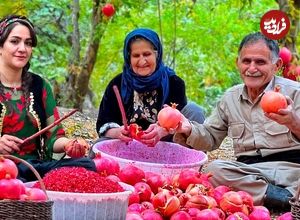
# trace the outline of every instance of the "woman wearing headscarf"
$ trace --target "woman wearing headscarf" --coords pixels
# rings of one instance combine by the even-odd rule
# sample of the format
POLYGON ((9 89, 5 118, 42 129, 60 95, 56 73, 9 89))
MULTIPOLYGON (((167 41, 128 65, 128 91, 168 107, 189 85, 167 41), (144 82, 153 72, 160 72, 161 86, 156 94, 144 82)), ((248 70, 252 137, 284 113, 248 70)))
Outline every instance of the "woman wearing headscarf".
MULTIPOLYGON (((30 64, 29 62, 32 55, 33 49, 37 44, 37 39, 33 24, 25 16, 13 15, 9 15, 0 20, 0 154, 7 155, 12 155, 27 160, 42 176, 52 169, 64 166, 81 166, 96 171, 94 162, 88 158, 73 158, 56 161, 52 159, 53 153, 61 153, 65 152, 71 157, 84 156, 86 146, 75 142, 65 137, 65 133, 62 126, 58 125, 49 130, 45 133, 25 143, 24 139, 30 136, 59 119, 59 115, 50 84, 40 76, 29 71, 30 64), (70 141, 75 144, 72 145, 70 141), (71 147, 66 148, 67 145, 71 147)), ((22 164, 19 164, 19 177, 25 181, 31 181, 37 179, 30 169, 22 164)))
POLYGON ((185 92, 185 84, 183 80, 175 74, 174 70, 165 65, 162 60, 163 55, 163 51, 161 43, 157 33, 152 30, 143 28, 138 28, 129 33, 125 38, 123 51, 124 61, 123 72, 112 79, 108 85, 102 99, 99 109, 96 127, 98 133, 100 137, 116 138, 127 142, 132 140, 129 133, 122 124, 122 119, 121 114, 116 97, 113 90, 113 86, 116 85, 121 93, 122 100, 126 113, 128 124, 136 123, 143 129, 144 134, 139 140, 148 145, 152 146, 169 134, 156 123, 158 112, 162 109, 165 104, 170 105, 173 103, 177 104, 177 109, 187 116, 192 114, 196 121, 202 123, 204 119, 204 115, 202 109, 194 104, 187 105, 187 98, 185 92))

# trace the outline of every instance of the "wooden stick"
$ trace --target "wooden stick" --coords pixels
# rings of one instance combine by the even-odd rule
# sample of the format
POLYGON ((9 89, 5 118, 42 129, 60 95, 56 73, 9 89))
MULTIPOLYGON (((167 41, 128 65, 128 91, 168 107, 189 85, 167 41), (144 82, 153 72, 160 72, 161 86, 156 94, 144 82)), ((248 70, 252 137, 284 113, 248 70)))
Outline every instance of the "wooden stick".
POLYGON ((76 109, 75 109, 70 112, 66 114, 62 117, 59 119, 55 121, 51 124, 39 131, 31 136, 26 138, 23 143, 27 142, 31 140, 44 133, 53 127, 57 125, 63 120, 67 118, 73 114, 78 110, 76 109))
POLYGON ((124 107, 122 101, 118 88, 115 84, 113 87, 113 89, 114 91, 118 102, 119 108, 121 112, 122 118, 122 120, 125 130, 129 129, 128 128, 127 118, 126 116, 124 107))

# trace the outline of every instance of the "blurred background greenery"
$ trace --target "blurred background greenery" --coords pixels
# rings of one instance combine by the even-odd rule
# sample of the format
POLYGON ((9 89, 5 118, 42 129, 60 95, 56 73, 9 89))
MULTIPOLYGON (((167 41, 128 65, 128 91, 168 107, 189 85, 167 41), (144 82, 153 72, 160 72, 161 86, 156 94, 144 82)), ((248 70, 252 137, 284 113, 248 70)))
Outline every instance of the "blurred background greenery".
MULTIPOLYGON (((164 63, 174 68, 178 76, 185 80, 188 98, 203 106, 209 114, 215 103, 227 88, 241 82, 235 64, 238 46, 242 38, 250 32, 260 31, 260 20, 264 13, 272 9, 279 9, 278 1, 272 0, 152 0, 123 0, 100 1, 94 0, 34 0, 28 1, 0 0, 0 16, 10 13, 24 14, 34 23, 38 34, 38 45, 35 49, 31 63, 31 70, 44 76, 51 81, 59 104, 66 107, 76 106, 77 101, 68 97, 65 92, 70 79, 70 74, 79 74, 82 69, 90 63, 95 62, 89 68, 89 73, 82 79, 87 79, 86 90, 81 94, 82 108, 98 108, 104 91, 107 84, 114 76, 122 71, 123 59, 123 42, 126 34, 135 28, 140 27, 151 28, 158 32, 162 40, 164 49, 164 63), (74 40, 72 44, 72 36, 74 36, 74 9, 79 6, 77 15, 78 19, 78 55, 74 63, 74 40), (114 5, 116 12, 111 18, 105 17, 101 12, 101 8, 108 2, 114 5), (90 53, 89 48, 92 39, 97 38, 99 44, 93 45, 99 49, 90 53), (88 54, 92 55, 96 52, 94 61, 87 60, 88 54), (96 32, 90 31, 94 24, 96 32), (80 69, 75 73, 76 66, 80 69), (74 67, 72 72, 70 67, 74 67)), ((289 4, 294 4, 294 1, 285 1, 289 4)), ((298 49, 300 39, 297 35, 298 49)))

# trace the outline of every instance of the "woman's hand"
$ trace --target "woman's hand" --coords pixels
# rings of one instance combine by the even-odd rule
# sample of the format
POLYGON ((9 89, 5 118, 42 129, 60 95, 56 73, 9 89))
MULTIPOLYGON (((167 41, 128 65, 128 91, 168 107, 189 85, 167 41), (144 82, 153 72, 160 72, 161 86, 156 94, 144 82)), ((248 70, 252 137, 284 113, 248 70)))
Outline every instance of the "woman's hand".
POLYGON ((20 146, 23 142, 23 140, 18 138, 14 136, 8 135, 3 135, 0 139, 0 153, 3 154, 11 154, 15 152, 19 152, 20 150, 20 146))
POLYGON ((141 136, 141 140, 140 141, 145 144, 151 147, 155 146, 160 140, 163 137, 168 135, 169 133, 167 130, 161 127, 157 124, 151 124, 148 128, 148 129, 144 131, 144 135, 141 136))
POLYGON ((72 139, 67 142, 64 148, 66 154, 72 158, 77 158, 85 156, 86 152, 86 151, 89 147, 88 143, 82 138, 77 138, 79 139, 72 139))
POLYGON ((127 143, 133 140, 132 139, 130 136, 130 133, 128 129, 126 130, 124 126, 122 126, 117 128, 112 128, 107 131, 105 135, 107 137, 118 139, 119 139, 127 143))

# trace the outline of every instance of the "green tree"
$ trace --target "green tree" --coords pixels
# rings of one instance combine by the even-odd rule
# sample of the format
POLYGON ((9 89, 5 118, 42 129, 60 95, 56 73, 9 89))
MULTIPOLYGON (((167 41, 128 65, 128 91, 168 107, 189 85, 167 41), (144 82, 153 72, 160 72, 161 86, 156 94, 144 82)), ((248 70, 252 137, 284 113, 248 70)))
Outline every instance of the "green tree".
MULTIPOLYGON (((53 84, 60 105, 81 108, 87 97, 91 97, 94 106, 98 106, 105 88, 108 83, 114 76, 122 71, 123 61, 122 52, 124 39, 127 33, 137 27, 146 27, 151 28, 158 32, 162 39, 164 50, 164 62, 174 68, 177 74, 185 80, 187 89, 187 94, 190 99, 204 106, 209 112, 220 95, 229 87, 240 82, 235 65, 238 45, 243 36, 248 33, 260 30, 260 20, 264 13, 270 10, 279 8, 279 3, 273 0, 244 0, 240 1, 230 0, 203 0, 199 1, 193 0, 149 0, 145 1, 123 0, 111 0, 110 2, 115 5, 116 13, 110 20, 102 15, 101 9, 106 2, 105 0, 88 0, 84 1, 74 0, 41 0, 23 1, 19 0, 18 7, 10 7, 12 12, 20 12, 28 15, 35 25, 37 30, 39 44, 35 49, 32 61, 32 70, 37 73, 45 75, 53 84)), ((296 49, 299 44, 299 33, 291 37, 296 49)), ((284 0, 289 3, 299 4, 299 0, 284 0)))
POLYGON ((282 44, 291 50, 294 56, 299 60, 300 56, 299 58, 297 47, 297 41, 299 42, 300 22, 300 0, 277 0, 279 7, 279 9, 287 14, 289 18, 291 25, 290 30, 287 36, 282 40, 282 44))

